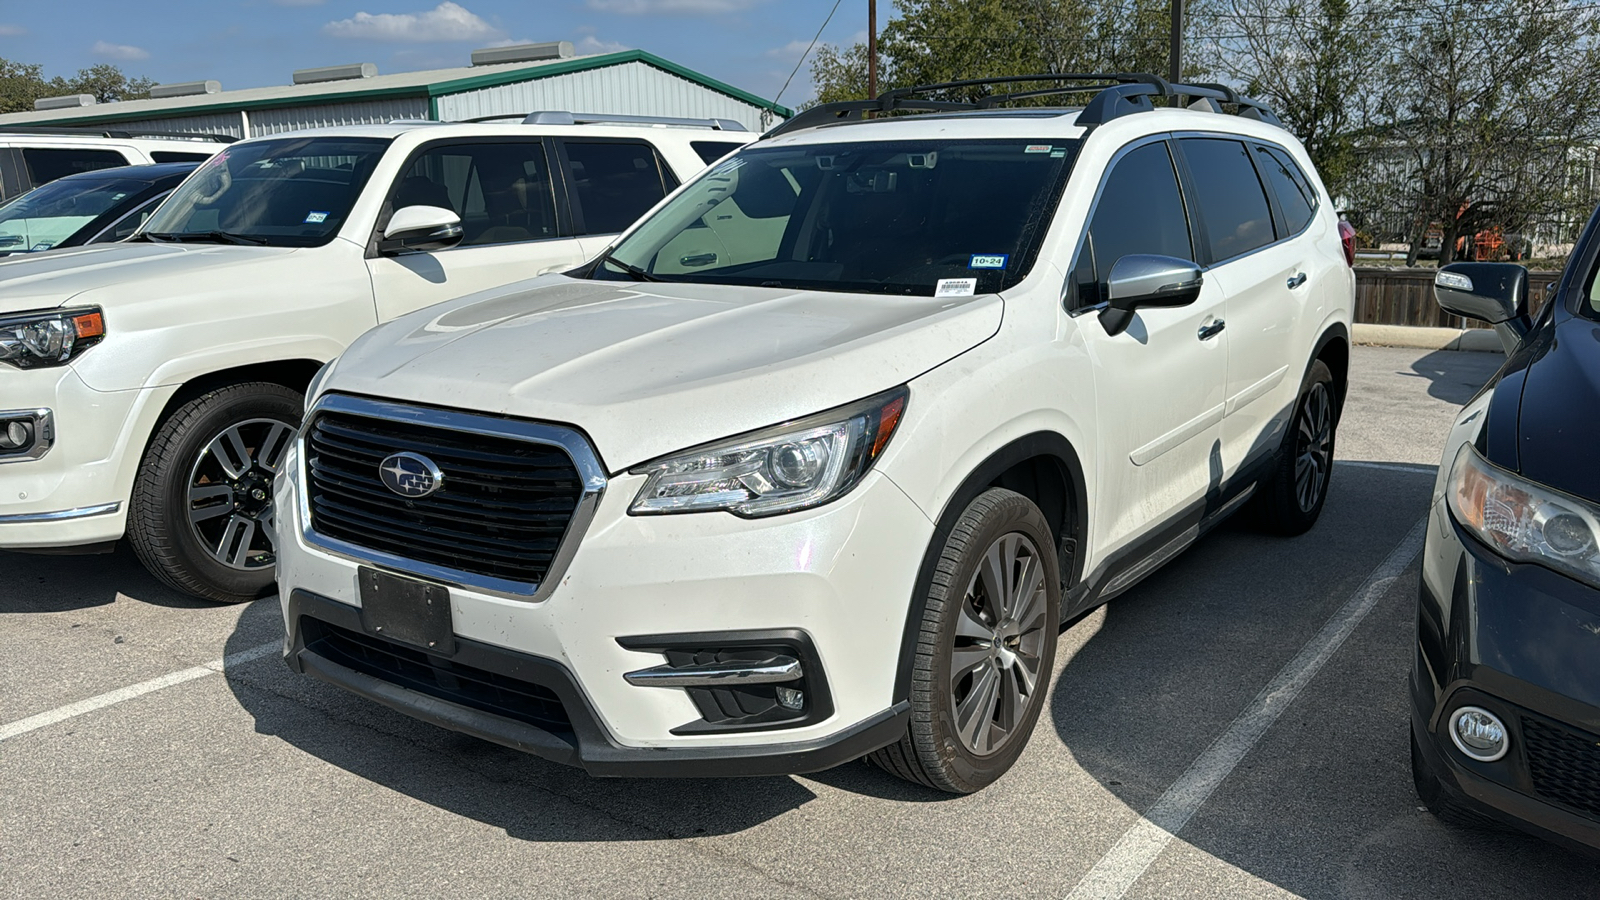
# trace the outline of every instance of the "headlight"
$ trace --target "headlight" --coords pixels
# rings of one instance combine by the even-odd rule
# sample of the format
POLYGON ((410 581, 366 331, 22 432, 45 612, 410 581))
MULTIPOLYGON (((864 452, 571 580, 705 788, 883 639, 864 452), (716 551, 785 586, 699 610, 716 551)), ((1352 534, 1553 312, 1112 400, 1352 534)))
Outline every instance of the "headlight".
POLYGON ((1470 443, 1462 446, 1453 464, 1445 496, 1456 521, 1499 554, 1511 560, 1542 565, 1600 588, 1600 506, 1534 483, 1488 463, 1470 443))
POLYGON ((14 314, 0 315, 0 360, 20 368, 44 367, 64 364, 105 337, 105 325, 100 309, 90 307, 14 314))
POLYGON ((903 414, 909 391, 902 387, 844 407, 658 460, 631 471, 649 476, 629 510, 632 515, 726 510, 745 517, 775 515, 818 506, 845 494, 861 479, 885 448, 903 414))

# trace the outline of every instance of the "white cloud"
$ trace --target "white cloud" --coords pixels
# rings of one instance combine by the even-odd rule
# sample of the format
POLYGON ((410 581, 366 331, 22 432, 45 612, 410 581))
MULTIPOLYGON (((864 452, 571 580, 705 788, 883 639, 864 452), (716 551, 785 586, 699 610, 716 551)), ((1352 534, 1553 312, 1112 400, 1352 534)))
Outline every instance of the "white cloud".
POLYGON ((593 35, 587 35, 575 43, 575 50, 578 55, 590 55, 620 52, 630 48, 618 42, 598 39, 593 35))
POLYGON ((796 39, 780 47, 769 49, 765 55, 771 58, 789 61, 796 61, 811 46, 811 42, 803 39, 796 39))
POLYGON ((91 50, 94 55, 105 58, 122 61, 135 61, 150 58, 150 53, 144 49, 133 45, 115 44, 101 40, 95 42, 91 50))
POLYGON ((432 10, 400 14, 358 12, 354 17, 330 22, 323 26, 323 32, 331 37, 392 42, 485 41, 504 37, 503 33, 459 4, 445 0, 432 10))
POLYGON ((22 36, 27 34, 26 29, 21 26, 5 24, 0 24, 0 37, 22 36))
POLYGON ((600 11, 624 15, 701 15, 742 11, 755 5, 762 0, 586 0, 588 7, 600 11))

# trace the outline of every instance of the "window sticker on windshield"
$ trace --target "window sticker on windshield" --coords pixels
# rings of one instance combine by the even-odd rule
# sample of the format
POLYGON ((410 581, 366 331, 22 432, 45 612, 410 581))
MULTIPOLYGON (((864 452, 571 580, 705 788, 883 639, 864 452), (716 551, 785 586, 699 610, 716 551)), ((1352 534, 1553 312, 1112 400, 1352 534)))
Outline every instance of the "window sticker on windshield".
POLYGON ((48 250, 53 246, 53 242, 41 242, 37 243, 31 248, 32 252, 38 252, 48 250))
POLYGON ((947 297, 974 296, 977 282, 977 278, 955 278, 937 280, 936 286, 935 297, 947 297))
POLYGON ((1030 144, 1025 147, 1025 153, 1050 153, 1053 149, 1051 144, 1030 144))
POLYGON ((312 211, 308 212, 304 220, 304 224, 323 224, 329 215, 328 211, 312 211))
POLYGON ((1065 149, 1055 149, 1050 154, 1051 158, 1063 158, 1065 154, 1065 149))
POLYGON ((985 255, 972 255, 969 264, 969 269, 1005 269, 1008 258, 1008 254, 987 254, 985 255))

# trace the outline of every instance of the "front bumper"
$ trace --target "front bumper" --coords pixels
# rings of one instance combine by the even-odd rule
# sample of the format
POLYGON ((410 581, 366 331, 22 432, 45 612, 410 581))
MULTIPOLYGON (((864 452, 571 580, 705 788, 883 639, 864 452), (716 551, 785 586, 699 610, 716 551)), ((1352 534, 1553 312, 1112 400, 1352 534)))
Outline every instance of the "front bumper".
MULTIPOLYGON (((456 655, 431 657, 429 665, 458 663, 491 672, 522 671, 560 697, 571 727, 538 728, 410 689, 395 678, 365 675, 307 648, 302 620, 314 603, 314 617, 362 634, 358 569, 373 566, 310 543, 298 526, 280 529, 277 570, 291 666, 428 721, 607 775, 738 775, 809 771, 837 764, 891 742, 904 731, 905 706, 893 693, 912 585, 934 525, 897 487, 880 473, 871 473, 849 495, 819 509, 752 521, 721 513, 633 517, 625 512, 643 477, 613 476, 560 582, 538 602, 448 583, 456 655), (662 635, 799 634, 814 659, 807 672, 828 687, 830 712, 790 726, 710 727, 689 690, 631 683, 624 677, 671 661, 652 641, 662 635)), ((276 496, 279 523, 302 523, 303 488, 295 478, 279 478, 276 496)), ((300 472, 297 448, 284 471, 300 472)))
POLYGON ((90 389, 70 366, 30 370, 0 372, 5 387, 0 409, 40 408, 52 411, 55 442, 41 458, 0 462, 0 549, 56 548, 103 543, 124 535, 128 499, 146 438, 175 388, 103 392, 90 389))
POLYGON ((1600 592, 1538 566, 1509 564, 1462 531, 1441 505, 1435 507, 1429 527, 1419 601, 1417 653, 1410 684, 1413 730, 1424 759, 1449 793, 1468 808, 1570 847, 1600 851, 1600 592), (1489 709, 1506 724, 1510 746, 1503 759, 1485 764, 1457 750, 1448 733, 1450 714, 1467 704, 1489 709))

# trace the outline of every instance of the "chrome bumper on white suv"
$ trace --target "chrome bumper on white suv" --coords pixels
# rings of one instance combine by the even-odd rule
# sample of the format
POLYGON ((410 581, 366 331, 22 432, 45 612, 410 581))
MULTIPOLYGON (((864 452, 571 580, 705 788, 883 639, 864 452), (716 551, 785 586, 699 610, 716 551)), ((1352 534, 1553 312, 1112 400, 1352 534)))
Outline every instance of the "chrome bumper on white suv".
POLYGON ((574 429, 326 394, 314 407, 276 491, 279 516, 278 575, 290 666, 429 721, 605 775, 767 774, 825 769, 888 743, 904 733, 906 704, 893 697, 909 596, 934 525, 886 476, 872 471, 852 493, 818 509, 757 520, 720 512, 630 517, 626 509, 646 477, 626 473, 609 477, 585 438, 574 429), (362 582, 373 570, 441 585, 449 592, 449 649, 390 639, 362 608, 362 582), (461 507, 419 513, 403 495, 383 485, 379 468, 396 453, 437 454, 466 497, 461 507))

